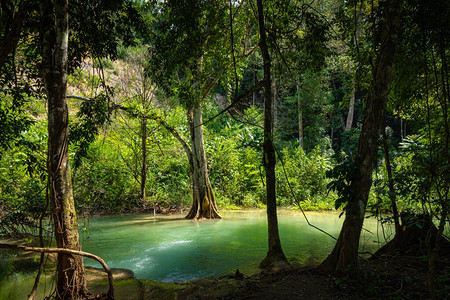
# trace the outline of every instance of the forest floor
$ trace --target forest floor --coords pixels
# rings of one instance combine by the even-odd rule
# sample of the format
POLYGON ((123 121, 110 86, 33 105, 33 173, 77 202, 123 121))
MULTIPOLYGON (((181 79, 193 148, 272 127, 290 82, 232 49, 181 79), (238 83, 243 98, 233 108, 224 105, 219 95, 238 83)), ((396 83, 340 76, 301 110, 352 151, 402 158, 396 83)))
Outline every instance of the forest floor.
MULTIPOLYGON (((167 283, 129 278, 116 281, 116 299, 264 299, 415 299, 429 299, 427 280, 428 266, 426 257, 385 255, 380 257, 362 261, 358 269, 339 274, 326 274, 319 271, 314 266, 295 266, 289 269, 270 273, 260 273, 249 277, 243 276, 239 273, 207 278, 181 283, 167 283)), ((438 299, 450 299, 450 252, 445 254, 438 259, 438 299)), ((106 292, 106 287, 94 283, 91 287, 92 292, 106 292)))
MULTIPOLYGON (((361 262, 360 268, 356 270, 351 270, 345 273, 331 275, 322 273, 315 268, 296 268, 272 274, 261 273, 246 279, 244 285, 234 295, 230 295, 232 299, 428 299, 427 276, 427 262, 425 258, 415 257, 385 256, 361 262)), ((441 295, 448 295, 448 291, 442 291, 441 295)), ((445 265, 449 267, 448 258, 445 265)))

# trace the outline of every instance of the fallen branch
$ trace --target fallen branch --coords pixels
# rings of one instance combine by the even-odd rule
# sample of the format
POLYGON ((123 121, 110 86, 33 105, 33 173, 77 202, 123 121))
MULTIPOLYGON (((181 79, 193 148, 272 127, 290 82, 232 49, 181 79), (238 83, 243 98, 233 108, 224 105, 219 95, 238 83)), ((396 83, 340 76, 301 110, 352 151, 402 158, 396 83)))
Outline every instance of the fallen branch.
POLYGON ((68 249, 62 248, 52 248, 30 247, 16 245, 0 243, 0 248, 16 250, 29 251, 33 252, 46 253, 58 253, 84 256, 95 260, 99 262, 102 266, 108 276, 109 285, 109 289, 107 295, 107 299, 112 300, 114 299, 114 289, 113 276, 111 270, 102 258, 90 253, 82 251, 68 249))

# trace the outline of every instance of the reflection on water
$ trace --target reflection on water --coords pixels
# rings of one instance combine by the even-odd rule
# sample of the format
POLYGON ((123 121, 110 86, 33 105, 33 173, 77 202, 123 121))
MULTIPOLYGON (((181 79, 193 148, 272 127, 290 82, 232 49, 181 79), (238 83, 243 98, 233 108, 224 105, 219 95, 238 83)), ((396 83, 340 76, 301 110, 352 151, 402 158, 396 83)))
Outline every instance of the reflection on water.
MULTIPOLYGON (((93 253, 103 258, 110 267, 131 269, 138 278, 152 279, 162 281, 183 281, 232 272, 237 269, 246 274, 257 272, 257 266, 267 252, 267 224, 265 210, 251 210, 253 211, 222 212, 223 220, 189 221, 180 216, 159 216, 155 218, 151 215, 121 215, 91 218, 87 226, 88 230, 80 233, 84 251, 93 253)), ((280 235, 283 248, 287 257, 301 263, 311 260, 322 260, 331 251, 335 241, 307 224, 300 212, 280 211, 279 216, 280 235)), ((310 222, 337 237, 339 233, 343 218, 338 218, 338 213, 323 213, 311 212, 307 214, 310 222)), ((367 218, 362 238, 362 251, 373 251, 378 248, 377 225, 375 220, 367 218)), ((87 266, 99 267, 95 261, 85 259, 87 266)))
MULTIPOLYGON (((118 215, 91 218, 88 222, 80 222, 80 236, 83 246, 83 250, 101 256, 111 268, 124 268, 132 270, 138 278, 152 279, 166 282, 190 280, 233 272, 238 268, 242 273, 249 275, 258 271, 257 267, 260 261, 265 257, 267 249, 267 224, 265 211, 261 210, 220 212, 225 219, 219 220, 189 221, 180 215, 173 216, 133 215, 118 215)), ((331 251, 336 241, 308 225, 301 213, 290 211, 279 211, 279 226, 282 245, 287 257, 296 262, 302 263, 324 259, 331 251)), ((35 272, 24 274, 14 274, 5 279, 0 278, 0 299, 26 299, 33 285, 35 272)), ((338 218, 338 213, 308 212, 307 216, 311 223, 337 237, 339 233, 343 218, 338 218)), ((361 240, 361 251, 375 251, 379 246, 378 239, 383 240, 375 219, 366 219, 361 240)), ((41 281, 37 298, 41 299, 54 289, 53 274, 48 274, 41 281)), ((96 261, 85 259, 86 265, 100 268, 96 261)))

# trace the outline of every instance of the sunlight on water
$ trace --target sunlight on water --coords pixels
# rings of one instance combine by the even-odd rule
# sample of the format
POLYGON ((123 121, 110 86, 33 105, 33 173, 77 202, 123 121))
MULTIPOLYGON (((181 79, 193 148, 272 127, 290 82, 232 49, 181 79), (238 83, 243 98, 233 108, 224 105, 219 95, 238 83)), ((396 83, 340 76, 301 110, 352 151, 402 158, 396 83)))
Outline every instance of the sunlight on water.
MULTIPOLYGON (((218 220, 190 221, 180 215, 172 216, 157 216, 156 220, 152 215, 122 215, 91 218, 86 226, 88 230, 80 232, 83 250, 101 256, 111 268, 124 268, 132 270, 138 278, 152 279, 162 281, 183 281, 196 279, 207 276, 219 275, 239 270, 247 275, 258 271, 257 266, 267 252, 267 224, 265 210, 253 210, 251 211, 222 212, 224 219, 218 220)), ((301 263, 313 260, 322 260, 331 251, 335 241, 307 224, 300 212, 280 211, 279 216, 280 235, 283 248, 287 257, 301 263)), ((307 214, 310 222, 337 237, 339 233, 343 218, 338 218, 338 213, 322 213, 312 212, 307 214)), ((375 251, 378 247, 378 240, 383 240, 381 233, 377 227, 376 220, 368 219, 364 222, 366 229, 363 233, 361 251, 375 251)), ((95 261, 85 259, 87 266, 99 267, 95 261)))
MULTIPOLYGON (((224 220, 191 221, 184 219, 184 215, 170 216, 159 216, 155 219, 152 215, 123 215, 94 217, 85 222, 80 222, 80 237, 84 250, 100 256, 113 268, 124 268, 132 270, 138 278, 143 278, 169 282, 189 280, 235 272, 237 268, 246 275, 258 272, 258 264, 265 257, 267 250, 267 227, 266 214, 264 210, 221 211, 224 220)), ((316 262, 325 258, 331 251, 336 241, 308 225, 300 212, 281 210, 279 214, 279 225, 281 241, 286 256, 292 261, 300 263, 316 262)), ((34 281, 35 271, 24 274, 13 274, 6 278, 0 278, 0 299, 26 299, 34 281)), ((310 222, 331 234, 337 237, 343 220, 338 213, 318 212, 310 212, 306 214, 310 222)), ((362 236, 360 251, 374 251, 379 247, 378 240, 383 241, 383 234, 375 219, 366 219, 362 236)), ((38 299, 43 299, 54 287, 53 272, 44 278, 38 290, 38 299)), ((100 268, 96 261, 85 259, 86 265, 100 268)), ((393 231, 388 230, 383 233, 388 237, 393 231)))

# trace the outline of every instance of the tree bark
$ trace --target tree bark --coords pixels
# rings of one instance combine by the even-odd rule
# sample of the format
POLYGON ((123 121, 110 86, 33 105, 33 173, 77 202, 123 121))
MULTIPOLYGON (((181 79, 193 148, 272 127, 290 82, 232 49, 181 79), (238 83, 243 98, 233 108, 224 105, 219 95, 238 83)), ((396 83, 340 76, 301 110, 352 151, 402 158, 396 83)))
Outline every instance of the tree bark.
POLYGON ((202 112, 201 104, 197 103, 192 108, 188 109, 187 116, 190 130, 192 158, 191 163, 193 200, 191 208, 186 218, 189 219, 200 219, 204 218, 208 219, 221 218, 219 214, 208 173, 206 153, 204 148, 202 112))
MULTIPOLYGON (((72 186, 68 152, 68 109, 66 100, 67 78, 67 69, 68 59, 67 55, 68 45, 68 0, 57 0, 53 1, 42 1, 42 74, 48 98, 48 144, 49 158, 48 179, 50 183, 50 200, 53 210, 53 214, 55 238, 58 248, 64 248, 74 250, 81 250, 78 235, 76 214, 72 190, 72 186)), ((57 264, 56 299, 83 299, 87 294, 86 282, 83 262, 81 257, 66 253, 59 253, 57 264)))
POLYGON ((299 140, 298 138, 299 145, 302 149, 304 145, 303 138, 304 134, 303 133, 303 108, 301 99, 299 91, 300 91, 300 88, 298 84, 297 85, 297 99, 298 119, 298 126, 299 140))
POLYGON ((350 104, 347 118, 346 122, 345 131, 350 131, 352 127, 354 117, 355 101, 355 94, 356 92, 355 83, 353 83, 353 87, 352 92, 350 98, 350 104))
MULTIPOLYGON (((352 127, 354 117, 355 103, 356 91, 357 79, 354 77, 352 81, 352 91, 350 97, 349 109, 345 126, 343 131, 350 131, 352 127)), ((363 15, 363 6, 362 2, 358 9, 356 8, 357 4, 355 2, 355 7, 354 16, 355 20, 354 41, 354 45, 357 50, 357 56, 359 61, 359 39, 361 26, 361 22, 363 15)), ((358 76, 359 70, 358 68, 356 77, 358 76)))
POLYGON ((144 116, 141 120, 141 134, 142 158, 141 179, 141 201, 145 202, 146 198, 146 189, 147 167, 147 136, 147 120, 144 116))
POLYGON ((276 161, 275 150, 273 142, 272 103, 271 78, 271 61, 266 39, 266 32, 264 20, 262 0, 257 0, 260 41, 260 46, 263 59, 264 79, 263 77, 264 95, 264 131, 263 154, 263 162, 266 175, 267 219, 268 217, 268 252, 266 256, 259 265, 260 268, 267 269, 288 265, 287 260, 283 252, 279 235, 277 218, 276 197, 276 188, 275 167, 276 161))
POLYGON ((272 79, 273 98, 273 133, 275 137, 277 136, 278 124, 278 107, 277 88, 276 79, 274 76, 272 79))
MULTIPOLYGON (((257 91, 253 91, 252 98, 252 105, 255 106, 256 104, 256 99, 257 91)), ((253 75, 254 82, 253 83, 255 86, 257 83, 257 74, 255 70, 253 72, 254 77, 253 75)))
POLYGON ((391 80, 395 49, 398 39, 398 34, 400 26, 400 17, 402 0, 391 0, 387 2, 385 20, 382 31, 382 38, 380 47, 372 76, 372 83, 371 90, 367 99, 364 115, 362 129, 358 147, 358 154, 356 159, 357 173, 351 184, 355 193, 348 201, 345 219, 337 242, 332 252, 322 263, 320 267, 327 271, 344 270, 349 266, 357 266, 357 261, 359 241, 370 188, 372 184, 372 168, 373 162, 376 158, 377 147, 377 143, 383 122, 385 102, 389 93, 391 80))
POLYGON ((401 229, 400 228, 400 219, 396 201, 396 194, 394 188, 394 182, 393 180, 391 164, 390 163, 389 150, 387 142, 386 130, 386 126, 384 125, 382 130, 383 144, 385 163, 387 173, 388 177, 389 197, 391 201, 391 206, 393 214, 394 221, 395 227, 395 236, 397 237, 401 229))

